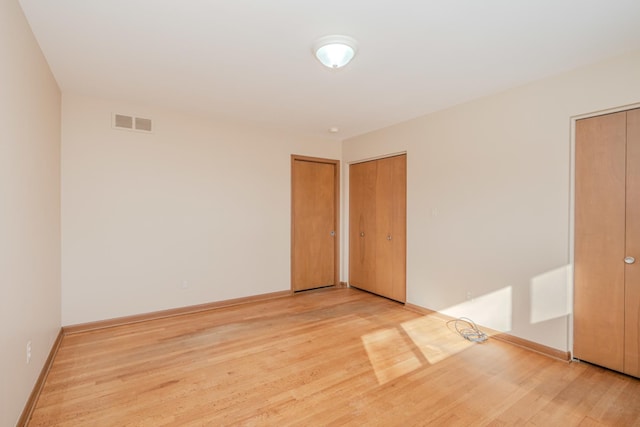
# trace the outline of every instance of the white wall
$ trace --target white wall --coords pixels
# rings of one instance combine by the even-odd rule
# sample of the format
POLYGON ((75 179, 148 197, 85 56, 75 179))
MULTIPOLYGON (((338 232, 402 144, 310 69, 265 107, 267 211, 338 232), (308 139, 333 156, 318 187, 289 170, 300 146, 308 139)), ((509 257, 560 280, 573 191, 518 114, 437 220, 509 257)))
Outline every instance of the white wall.
POLYGON ((16 0, 0 0, 0 326, 0 426, 15 425, 48 355, 60 327, 60 183, 59 179, 60 141, 60 92, 16 0), (32 341, 32 360, 26 364, 26 342, 32 341))
MULTIPOLYGON (((343 175, 347 176, 348 162, 404 151, 408 153, 408 181, 407 300, 411 303, 457 316, 465 315, 482 324, 561 350, 570 350, 569 338, 571 297, 570 240, 571 125, 573 116, 640 102, 640 51, 552 77, 345 141, 343 147, 343 175), (466 301, 469 292, 473 301, 466 301)), ((345 180, 345 195, 349 183, 345 180)))
POLYGON ((65 93, 63 99, 62 198, 62 232, 63 324, 67 325, 290 289, 290 154, 296 154, 339 159, 342 143, 327 139, 314 139, 285 132, 224 123, 152 107, 137 106, 65 93), (115 112, 153 118, 154 128, 152 135, 111 129, 111 114, 115 112), (188 289, 182 289, 182 281, 187 281, 188 289))

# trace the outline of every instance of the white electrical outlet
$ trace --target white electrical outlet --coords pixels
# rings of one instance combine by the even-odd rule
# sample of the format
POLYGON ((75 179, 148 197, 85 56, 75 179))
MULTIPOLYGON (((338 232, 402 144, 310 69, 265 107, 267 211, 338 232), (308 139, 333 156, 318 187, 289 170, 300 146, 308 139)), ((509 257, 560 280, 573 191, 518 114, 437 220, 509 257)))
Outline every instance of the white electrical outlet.
POLYGON ((32 353, 32 345, 31 341, 28 341, 26 345, 26 363, 29 364, 31 359, 32 353))
POLYGON ((466 296, 466 300, 468 300, 468 301, 473 299, 473 295, 471 291, 467 291, 466 296))
POLYGON ((188 282, 187 280, 183 280, 181 284, 181 288, 183 289, 187 289, 189 285, 188 286, 188 282))

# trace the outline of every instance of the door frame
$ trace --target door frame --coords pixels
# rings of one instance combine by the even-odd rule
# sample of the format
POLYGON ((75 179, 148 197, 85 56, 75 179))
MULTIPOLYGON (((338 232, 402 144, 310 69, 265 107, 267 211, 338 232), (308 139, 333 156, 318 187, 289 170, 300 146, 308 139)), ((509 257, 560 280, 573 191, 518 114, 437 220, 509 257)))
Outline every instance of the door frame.
POLYGON ((341 219, 340 214, 341 210, 340 203, 340 160, 307 156, 292 154, 291 157, 291 216, 290 220, 291 224, 290 267, 290 285, 291 293, 295 293, 294 286, 295 244, 294 240, 295 234, 295 220, 294 185, 295 185, 293 171, 294 165, 296 161, 303 161, 324 164, 330 164, 334 166, 334 205, 335 209, 334 216, 334 228, 335 232, 334 247, 334 282, 333 286, 338 286, 340 283, 340 227, 341 219))
POLYGON ((576 148, 576 122, 579 120, 635 109, 640 108, 640 103, 635 103, 617 107, 609 108, 576 115, 570 117, 570 189, 569 212, 569 275, 567 283, 568 293, 567 307, 569 312, 568 331, 568 343, 567 347, 569 351, 571 361, 574 357, 574 305, 575 283, 574 273, 575 263, 575 216, 576 212, 575 199, 576 171, 576 164, 575 160, 576 148))

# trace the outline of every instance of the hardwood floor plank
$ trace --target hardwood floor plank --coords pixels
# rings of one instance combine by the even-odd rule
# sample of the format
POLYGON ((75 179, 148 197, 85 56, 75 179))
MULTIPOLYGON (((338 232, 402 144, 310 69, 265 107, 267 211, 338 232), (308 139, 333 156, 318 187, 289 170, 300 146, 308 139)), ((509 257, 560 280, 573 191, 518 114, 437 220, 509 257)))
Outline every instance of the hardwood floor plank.
POLYGON ((300 293, 295 296, 64 336, 30 421, 30 426, 189 426, 218 425, 277 426, 342 425, 404 426, 417 425, 596 425, 625 426, 640 425, 640 380, 586 364, 561 362, 496 340, 477 345, 463 340, 439 318, 406 310, 399 304, 355 289, 343 288, 300 293))

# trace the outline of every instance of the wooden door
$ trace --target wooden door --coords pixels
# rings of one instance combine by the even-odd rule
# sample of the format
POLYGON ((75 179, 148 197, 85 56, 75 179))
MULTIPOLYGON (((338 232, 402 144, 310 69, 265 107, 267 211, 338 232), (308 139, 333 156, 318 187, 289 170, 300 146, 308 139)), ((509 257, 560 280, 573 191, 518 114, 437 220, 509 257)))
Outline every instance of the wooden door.
POLYGON ((635 376, 640 377, 640 109, 576 121, 576 180, 574 338, 574 353, 575 357, 635 376))
POLYGON ((374 292, 392 299, 403 302, 405 301, 406 277, 405 267, 406 251, 406 155, 377 160, 376 183, 376 276, 374 292))
POLYGON ((354 286, 402 302, 406 300, 406 155, 381 159, 350 165, 350 205, 349 224, 350 230, 349 283, 354 286))
POLYGON ((334 160, 309 158, 300 156, 292 156, 292 290, 297 291, 335 285, 338 281, 338 238, 339 162, 334 160))
POLYGON ((349 172, 350 199, 349 230, 349 283, 353 286, 375 293, 376 267, 376 207, 376 184, 377 162, 365 162, 350 165, 349 172))
POLYGON ((625 334, 624 372, 640 378, 640 109, 635 109, 627 112, 627 132, 626 217, 626 247, 625 256, 636 258, 635 264, 625 264, 625 334))
POLYGON ((624 300, 625 198, 625 165, 626 113, 622 112, 577 121, 575 163, 576 170, 575 207, 575 250, 574 341, 574 357, 619 371, 624 369, 624 300))

